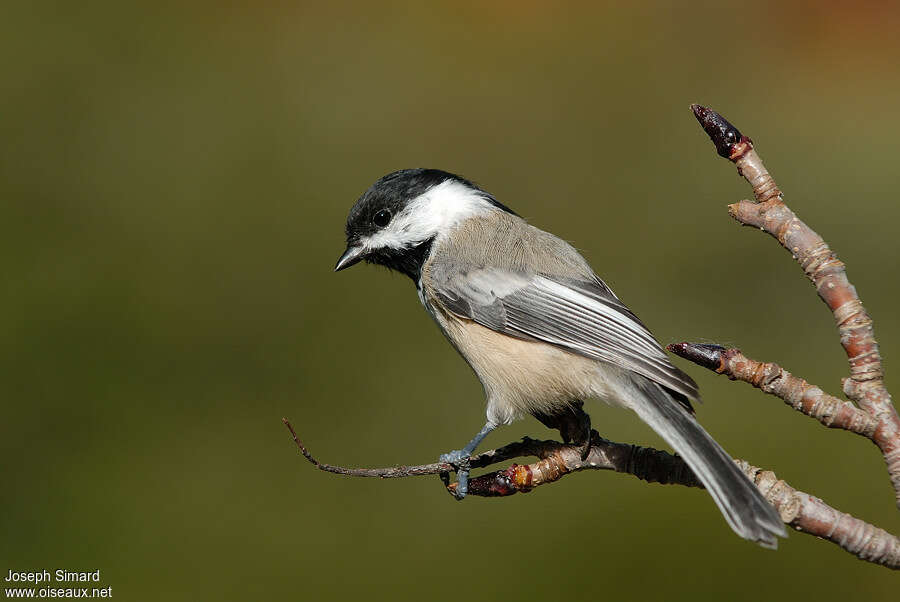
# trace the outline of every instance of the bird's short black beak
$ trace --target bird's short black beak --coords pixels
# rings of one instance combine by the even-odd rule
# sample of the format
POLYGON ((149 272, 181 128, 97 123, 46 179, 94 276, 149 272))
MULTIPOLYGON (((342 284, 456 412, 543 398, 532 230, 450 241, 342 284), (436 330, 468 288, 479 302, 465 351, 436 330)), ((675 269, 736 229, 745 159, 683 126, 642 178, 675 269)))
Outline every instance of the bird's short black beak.
POLYGON ((348 247, 336 263, 334 270, 336 272, 349 267, 357 263, 365 257, 365 250, 363 246, 348 245, 348 247))

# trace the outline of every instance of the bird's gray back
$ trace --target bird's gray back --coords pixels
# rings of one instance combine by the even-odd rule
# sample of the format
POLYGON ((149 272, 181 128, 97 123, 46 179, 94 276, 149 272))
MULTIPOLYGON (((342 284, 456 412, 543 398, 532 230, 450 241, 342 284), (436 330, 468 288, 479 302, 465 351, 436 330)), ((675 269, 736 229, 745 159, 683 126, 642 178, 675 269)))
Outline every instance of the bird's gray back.
POLYGON ((514 272, 533 273, 591 281, 597 278, 590 266, 574 247, 558 237, 532 226, 516 215, 497 211, 483 217, 477 217, 467 220, 454 234, 436 242, 430 259, 426 264, 426 271, 432 266, 438 270, 452 269, 459 265, 502 268, 514 272))

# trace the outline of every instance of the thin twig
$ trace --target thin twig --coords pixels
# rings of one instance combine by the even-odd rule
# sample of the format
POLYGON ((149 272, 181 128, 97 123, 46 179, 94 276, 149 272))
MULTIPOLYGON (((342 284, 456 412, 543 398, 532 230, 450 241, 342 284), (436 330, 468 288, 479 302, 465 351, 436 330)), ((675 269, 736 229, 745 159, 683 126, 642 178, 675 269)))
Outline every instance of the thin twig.
POLYGON ((900 508, 900 419, 884 383, 882 362, 871 319, 864 308, 854 287, 848 280, 844 265, 821 237, 802 221, 783 203, 783 195, 755 150, 752 141, 715 111, 699 105, 691 105, 695 116, 711 139, 720 155, 731 160, 753 189, 755 202, 745 200, 729 206, 729 214, 739 222, 767 232, 789 251, 816 288, 818 294, 832 312, 839 330, 840 341, 849 360, 850 376, 842 382, 845 394, 879 422, 872 439, 882 452, 895 493, 896 504, 900 508))
POLYGON ((387 478, 397 478, 436 474, 453 470, 453 466, 445 463, 437 463, 407 467, 403 466, 370 469, 362 468, 347 468, 321 463, 313 457, 299 438, 288 420, 283 417, 282 422, 289 430, 296 445, 303 456, 311 463, 322 471, 349 476, 387 478))

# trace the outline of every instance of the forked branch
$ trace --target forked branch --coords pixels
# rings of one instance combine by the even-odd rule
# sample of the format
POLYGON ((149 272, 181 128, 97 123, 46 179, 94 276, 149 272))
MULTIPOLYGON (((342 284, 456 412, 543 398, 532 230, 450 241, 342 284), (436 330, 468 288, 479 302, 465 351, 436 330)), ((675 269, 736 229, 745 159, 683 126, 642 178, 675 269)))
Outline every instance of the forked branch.
MULTIPOLYGON (((839 330, 840 340, 848 358, 851 375, 843 380, 843 392, 876 421, 874 431, 868 436, 881 450, 895 494, 896 503, 900 508, 900 419, 884 383, 882 362, 871 319, 862 304, 854 286, 849 282, 844 265, 821 237, 797 217, 784 202, 782 193, 755 150, 752 141, 716 112, 699 105, 691 105, 695 116, 711 139, 720 155, 735 163, 738 171, 752 187, 755 201, 744 200, 729 206, 729 214, 742 224, 759 228, 777 239, 799 264, 816 289, 819 296, 832 312, 839 330)), ((715 370, 727 373, 728 365, 715 370)), ((730 374, 735 378, 747 380, 735 374, 730 374)))

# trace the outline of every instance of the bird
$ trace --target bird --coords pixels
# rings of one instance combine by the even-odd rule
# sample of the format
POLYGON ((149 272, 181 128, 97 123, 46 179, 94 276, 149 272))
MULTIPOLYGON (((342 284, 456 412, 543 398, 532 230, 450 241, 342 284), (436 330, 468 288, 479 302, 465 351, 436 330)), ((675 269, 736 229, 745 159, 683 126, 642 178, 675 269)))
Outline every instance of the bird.
POLYGON ((730 527, 740 536, 768 548, 777 548, 777 537, 787 535, 778 513, 695 418, 692 402, 701 400, 696 382, 673 364, 650 331, 593 270, 579 252, 566 241, 531 224, 472 181, 444 170, 418 168, 395 171, 378 179, 352 206, 346 222, 346 248, 333 269, 339 272, 361 261, 386 267, 412 278, 421 304, 480 380, 486 396, 486 423, 463 448, 439 456, 457 469, 457 498, 462 499, 467 493, 470 456, 491 430, 529 415, 541 418, 557 415, 590 398, 633 411, 681 456, 708 491, 730 527))

